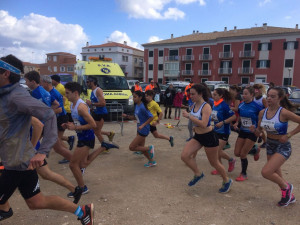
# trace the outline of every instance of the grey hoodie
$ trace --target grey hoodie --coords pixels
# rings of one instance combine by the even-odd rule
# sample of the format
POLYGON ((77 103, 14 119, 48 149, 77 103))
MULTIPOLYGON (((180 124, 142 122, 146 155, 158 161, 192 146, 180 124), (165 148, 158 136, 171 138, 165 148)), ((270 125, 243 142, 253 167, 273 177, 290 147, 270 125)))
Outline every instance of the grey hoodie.
POLYGON ((0 88, 0 157, 4 165, 5 169, 22 171, 27 169, 31 158, 37 153, 46 154, 47 156, 57 139, 57 130, 56 117, 53 110, 40 101, 32 97, 25 88, 21 87, 18 83, 12 85, 8 85, 0 88), (44 133, 41 145, 38 151, 35 150, 30 141, 30 137, 31 117, 33 116, 44 122, 44 133))

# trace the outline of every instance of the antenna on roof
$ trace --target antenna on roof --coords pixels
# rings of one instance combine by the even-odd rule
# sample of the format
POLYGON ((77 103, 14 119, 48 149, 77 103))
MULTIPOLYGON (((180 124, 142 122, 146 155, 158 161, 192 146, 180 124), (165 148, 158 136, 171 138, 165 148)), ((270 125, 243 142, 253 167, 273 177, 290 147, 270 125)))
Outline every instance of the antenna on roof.
POLYGON ((257 27, 257 23, 255 23, 255 27, 257 27))

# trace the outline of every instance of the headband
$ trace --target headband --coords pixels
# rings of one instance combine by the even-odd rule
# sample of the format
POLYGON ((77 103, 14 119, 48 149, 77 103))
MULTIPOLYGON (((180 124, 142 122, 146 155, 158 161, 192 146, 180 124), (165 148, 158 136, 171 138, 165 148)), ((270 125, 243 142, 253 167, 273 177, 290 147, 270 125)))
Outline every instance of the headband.
POLYGON ((10 70, 9 71, 19 75, 21 74, 21 71, 15 67, 6 62, 2 60, 0 60, 0 68, 2 68, 6 70, 10 70))

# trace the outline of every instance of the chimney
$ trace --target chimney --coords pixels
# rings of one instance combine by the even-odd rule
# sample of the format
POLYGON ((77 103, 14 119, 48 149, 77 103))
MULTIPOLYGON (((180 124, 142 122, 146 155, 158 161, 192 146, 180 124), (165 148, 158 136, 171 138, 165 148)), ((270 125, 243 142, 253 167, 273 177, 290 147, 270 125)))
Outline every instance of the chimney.
POLYGON ((298 24, 296 24, 295 29, 298 29, 298 24))
POLYGON ((124 41, 124 45, 127 45, 127 41, 124 41))
POLYGON ((171 34, 171 39, 173 39, 173 34, 171 34))
POLYGON ((227 31, 227 27, 224 27, 224 31, 226 32, 227 31))
POLYGON ((199 33, 198 29, 196 32, 199 33))
POLYGON ((237 26, 234 26, 234 32, 237 32, 237 26))
POLYGON ((86 47, 89 47, 89 42, 86 42, 86 47))
POLYGON ((193 34, 195 34, 195 30, 193 30, 193 34))
POLYGON ((267 30, 267 23, 263 23, 263 29, 266 30, 267 30))

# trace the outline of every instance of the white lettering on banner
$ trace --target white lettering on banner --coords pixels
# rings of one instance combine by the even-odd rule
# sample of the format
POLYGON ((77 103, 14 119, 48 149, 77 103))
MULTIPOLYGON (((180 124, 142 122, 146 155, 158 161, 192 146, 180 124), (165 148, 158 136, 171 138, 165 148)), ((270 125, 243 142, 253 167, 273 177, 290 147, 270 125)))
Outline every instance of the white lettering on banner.
POLYGON ((249 128, 252 124, 252 122, 251 118, 243 117, 241 117, 241 122, 243 127, 249 128))
POLYGON ((108 92, 104 93, 104 96, 114 95, 119 96, 128 96, 128 94, 124 93, 106 93, 108 92))

